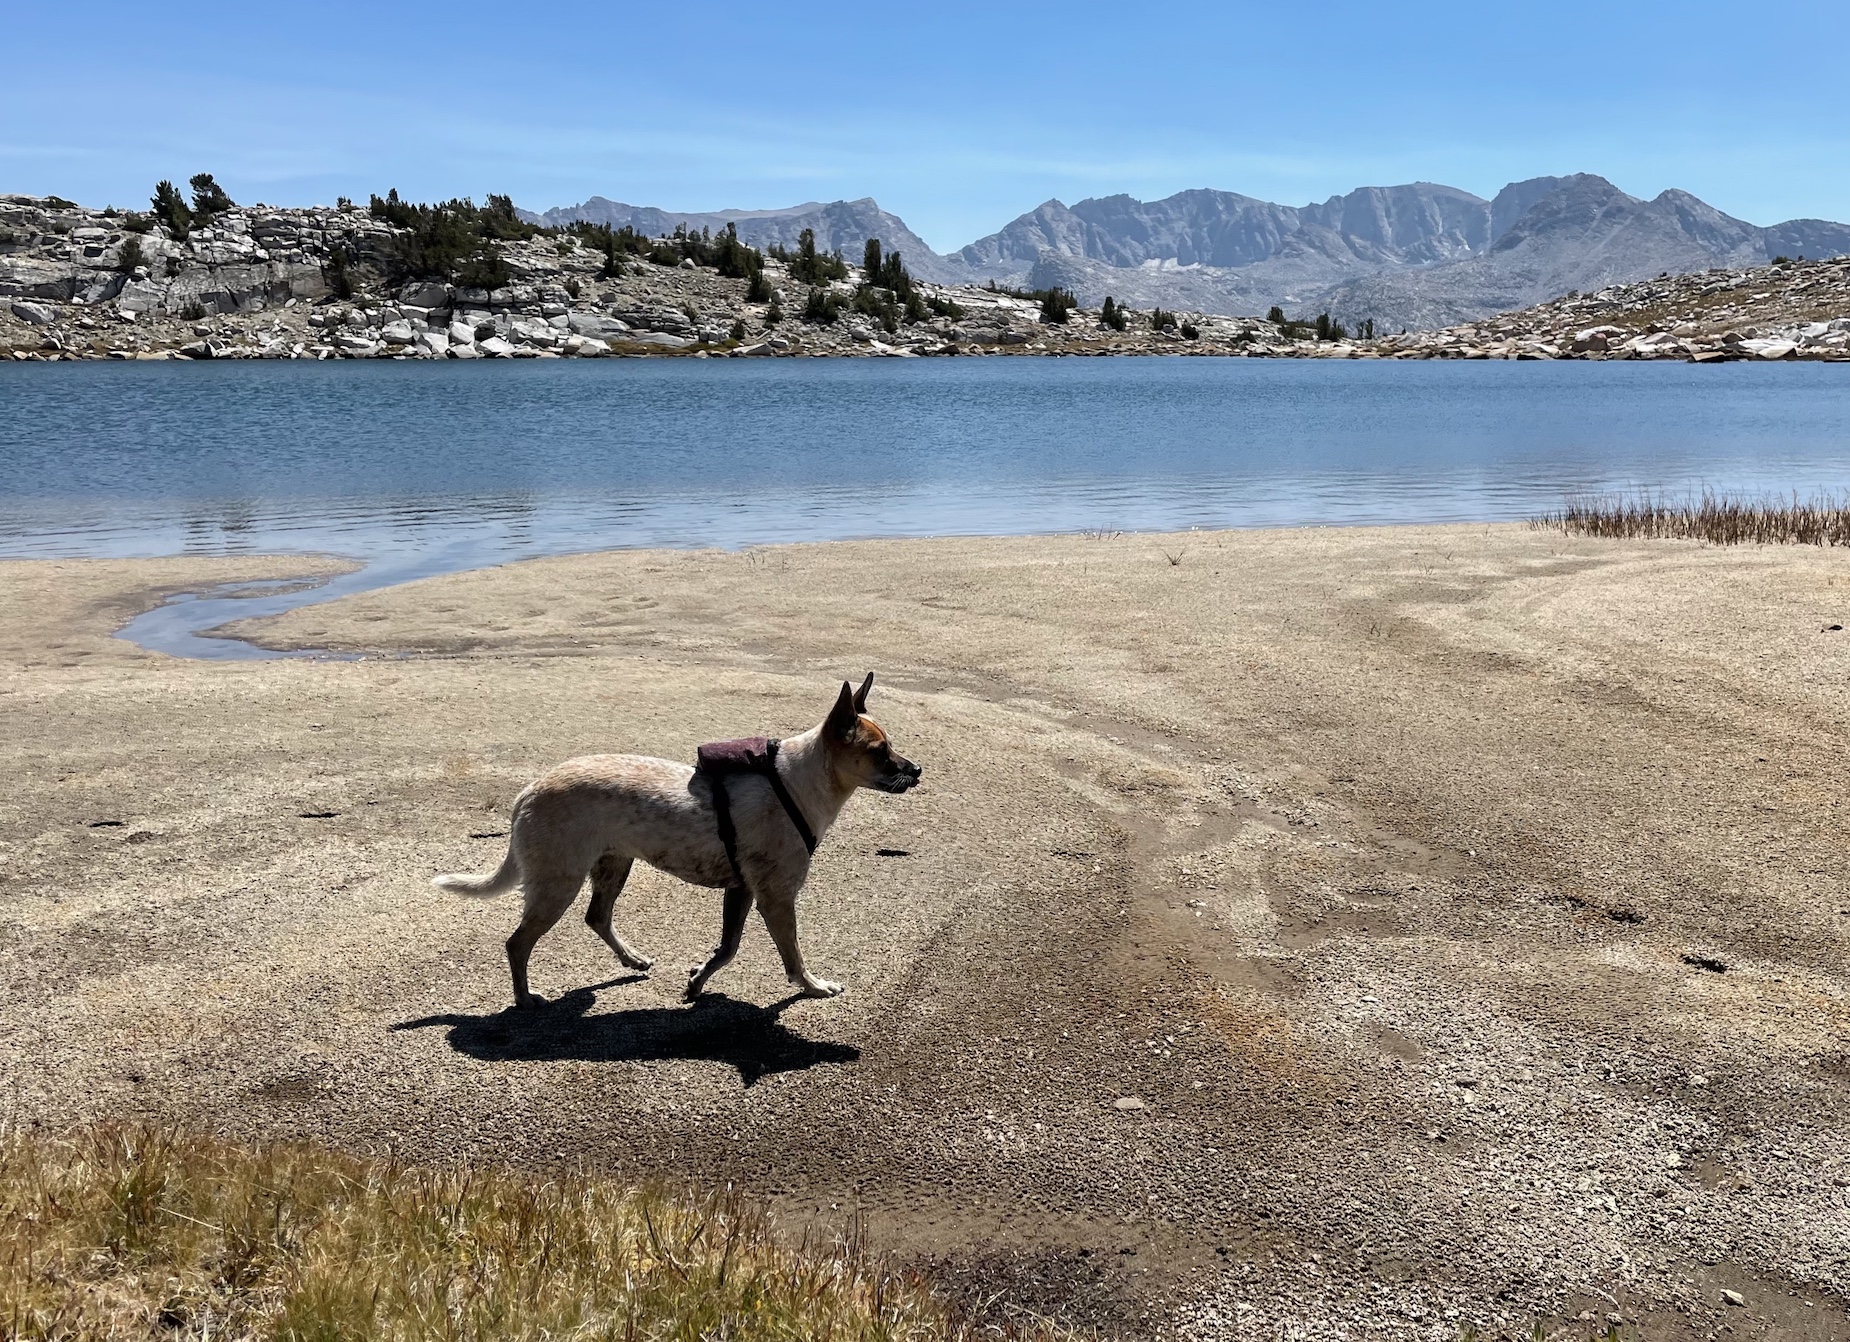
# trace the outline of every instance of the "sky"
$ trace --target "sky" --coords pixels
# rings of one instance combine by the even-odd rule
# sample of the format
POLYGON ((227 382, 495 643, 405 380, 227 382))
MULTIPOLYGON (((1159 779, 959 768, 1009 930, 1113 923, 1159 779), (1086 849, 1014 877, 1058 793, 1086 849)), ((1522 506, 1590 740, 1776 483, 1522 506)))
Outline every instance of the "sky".
POLYGON ((1276 5, 938 3, 927 6, 511 4, 249 6, 95 0, 82 6, 18 3, 1 19, 0 192, 55 193, 92 205, 142 206, 156 181, 210 170, 238 201, 300 206, 396 189, 413 200, 502 192, 534 210, 602 196, 687 211, 873 196, 940 252, 964 245, 1046 200, 1127 193, 1146 200, 1205 186, 1297 205, 1364 186, 1433 180, 1489 196, 1509 181, 1585 170, 1643 197, 1676 186, 1757 225, 1806 216, 1850 221, 1850 6, 1831 4, 1276 5))

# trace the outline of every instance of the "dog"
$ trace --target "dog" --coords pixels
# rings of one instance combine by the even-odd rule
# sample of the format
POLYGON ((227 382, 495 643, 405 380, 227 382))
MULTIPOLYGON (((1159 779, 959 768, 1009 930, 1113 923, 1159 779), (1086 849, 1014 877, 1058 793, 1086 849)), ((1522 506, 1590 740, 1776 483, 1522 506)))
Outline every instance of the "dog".
POLYGON ((813 839, 823 836, 852 795, 862 787, 900 794, 919 784, 923 769, 895 752, 883 730, 863 713, 874 678, 870 672, 857 692, 847 681, 821 725, 770 746, 769 762, 783 793, 762 773, 714 774, 665 759, 628 755, 591 755, 561 763, 523 790, 513 805, 508 854, 491 875, 449 874, 434 878, 437 888, 473 896, 493 896, 520 884, 524 894, 524 914, 506 944, 516 1007, 544 1005, 529 989, 528 964, 533 946, 571 906, 589 874, 593 893, 585 920, 627 969, 646 972, 653 963, 618 935, 613 926, 614 905, 637 859, 691 884, 724 890, 720 943, 704 963, 690 969, 686 995, 691 1001, 735 955, 754 902, 781 957, 788 980, 808 997, 833 997, 843 986, 810 973, 797 937, 797 898, 809 872, 813 839), (722 839, 721 816, 728 813, 736 841, 722 839), (716 810, 714 787, 727 790, 716 810))

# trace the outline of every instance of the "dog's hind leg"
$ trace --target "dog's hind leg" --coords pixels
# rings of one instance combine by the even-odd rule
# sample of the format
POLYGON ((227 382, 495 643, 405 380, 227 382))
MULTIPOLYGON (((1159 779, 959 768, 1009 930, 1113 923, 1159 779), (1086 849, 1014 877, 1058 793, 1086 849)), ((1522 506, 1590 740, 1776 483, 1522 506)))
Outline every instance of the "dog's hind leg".
POLYGON ((632 869, 632 859, 607 853, 596 862, 591 871, 592 896, 586 916, 586 923, 612 950, 625 967, 639 972, 649 970, 653 962, 629 945, 613 928, 613 914, 616 901, 632 869))
POLYGON ((841 984, 813 976, 806 966, 798 943, 795 893, 785 896, 759 902, 759 909, 768 930, 781 955, 788 980, 808 997, 832 997, 844 991, 841 984))
POLYGON ((753 901, 752 891, 742 886, 727 888, 724 894, 721 940, 705 964, 690 969, 690 977, 685 996, 690 1000, 699 996, 708 980, 733 959, 736 954, 753 901))
POLYGON ((506 943, 516 1007, 544 1006, 544 1000, 529 992, 528 962, 534 944, 557 922, 575 898, 583 882, 583 875, 575 877, 545 876, 528 878, 525 882, 525 905, 521 921, 506 943))

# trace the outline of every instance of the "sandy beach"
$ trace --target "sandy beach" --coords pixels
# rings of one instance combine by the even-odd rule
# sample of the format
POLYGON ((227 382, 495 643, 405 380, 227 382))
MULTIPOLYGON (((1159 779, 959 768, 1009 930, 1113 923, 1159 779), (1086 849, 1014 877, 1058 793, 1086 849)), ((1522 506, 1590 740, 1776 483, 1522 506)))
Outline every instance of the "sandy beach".
POLYGON ((1581 540, 1513 525, 840 543, 743 551, 616 551, 432 578, 232 628, 263 645, 361 652, 363 660, 201 663, 141 652, 112 631, 174 590, 340 568, 301 559, 0 562, 0 697, 10 786, 0 801, 0 1073, 8 1117, 60 1127, 94 1115, 160 1115, 232 1135, 297 1135, 429 1161, 476 1158, 738 1183, 797 1223, 837 1229, 859 1211, 878 1245, 940 1272, 948 1289, 1135 1335, 1445 1337, 1624 1321, 1651 1337, 1850 1337, 1850 884, 1843 867, 1850 788, 1850 552, 1581 540), (701 740, 798 731, 822 717, 840 679, 877 673, 870 712, 927 772, 913 795, 858 797, 819 851, 801 917, 809 962, 848 994, 793 1002, 761 925, 703 1003, 681 1004, 683 973, 715 940, 719 897, 639 869, 617 908, 618 929, 657 961, 648 978, 626 972, 575 915, 539 943, 532 971, 547 1010, 511 1014, 503 947, 517 904, 442 895, 429 877, 498 863, 512 796, 545 766, 575 754, 623 750, 689 760, 701 740))

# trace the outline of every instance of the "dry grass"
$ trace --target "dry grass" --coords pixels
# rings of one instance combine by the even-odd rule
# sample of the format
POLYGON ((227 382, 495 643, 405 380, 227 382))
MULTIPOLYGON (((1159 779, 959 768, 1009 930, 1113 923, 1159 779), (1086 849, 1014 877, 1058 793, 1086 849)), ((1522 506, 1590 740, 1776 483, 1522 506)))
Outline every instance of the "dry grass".
MULTIPOLYGON (((0 1336, 10 1339, 254 1338, 312 1342, 337 1339, 821 1339, 960 1339, 979 1335, 923 1284, 870 1258, 858 1236, 823 1245, 785 1245, 764 1217, 728 1195, 699 1200, 572 1176, 545 1178, 500 1169, 429 1170, 355 1158, 304 1145, 245 1146, 148 1129, 104 1128, 59 1140, 18 1131, 0 1137, 0 1336)), ((1032 1322, 1015 1336, 1052 1337, 1052 1331, 1032 1322)))
POLYGON ((1686 539, 1718 544, 1771 544, 1850 545, 1850 499, 1821 494, 1809 500, 1741 497, 1704 491, 1700 497, 1671 502, 1645 493, 1632 497, 1618 495, 1570 497, 1562 511, 1537 518, 1533 525, 1572 534, 1621 539, 1686 539))

